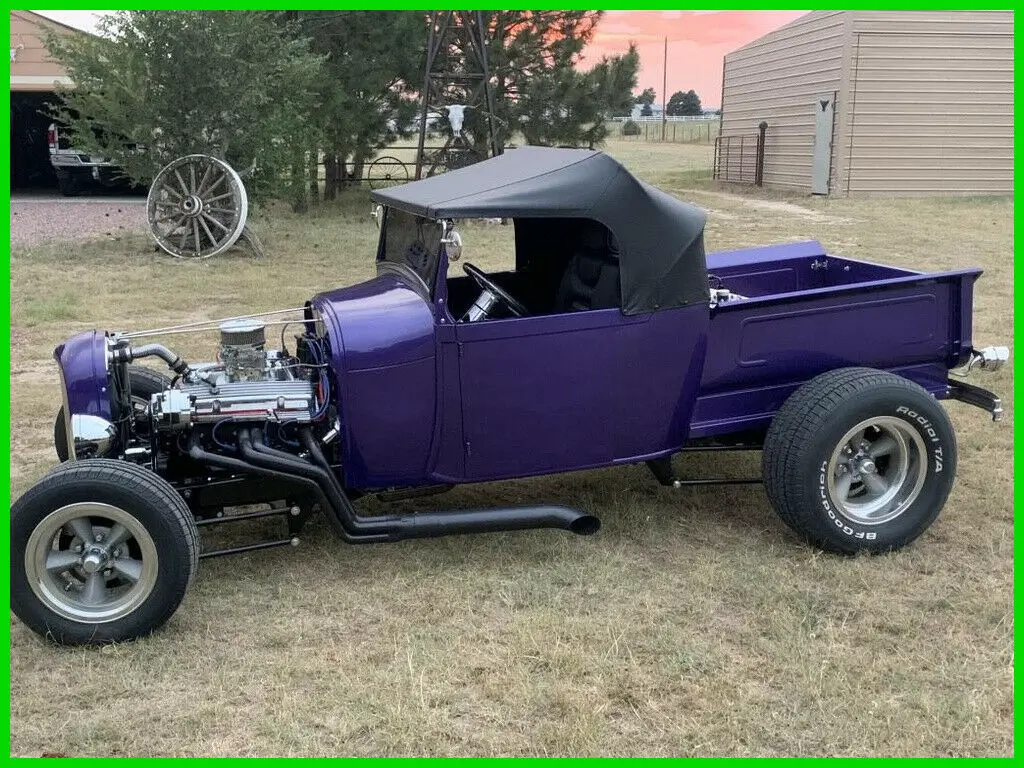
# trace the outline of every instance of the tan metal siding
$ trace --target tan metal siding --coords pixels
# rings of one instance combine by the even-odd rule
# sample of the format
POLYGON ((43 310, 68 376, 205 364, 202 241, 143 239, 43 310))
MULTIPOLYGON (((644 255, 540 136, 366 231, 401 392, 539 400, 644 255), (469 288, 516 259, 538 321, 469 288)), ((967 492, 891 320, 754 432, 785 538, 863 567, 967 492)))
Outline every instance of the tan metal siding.
POLYGON ((910 194, 1004 194, 1013 192, 1013 50, 1012 13, 965 12, 884 14, 860 12, 854 22, 854 79, 851 91, 852 110, 844 147, 845 191, 855 193, 910 194))
MULTIPOLYGON (((765 185, 794 188, 809 191, 811 186, 811 163, 815 122, 815 102, 819 94, 839 91, 841 77, 844 39, 844 11, 821 11, 808 14, 726 56, 723 84, 723 135, 756 134, 758 124, 763 120, 768 122, 765 151, 764 180, 765 185)), ((843 107, 840 102, 836 109, 837 121, 843 107)))
POLYGON ((53 91, 55 81, 65 85, 70 82, 63 67, 57 62, 52 60, 41 40, 39 26, 44 25, 57 30, 71 30, 30 12, 10 10, 10 46, 16 57, 10 68, 10 90, 15 91, 53 91))

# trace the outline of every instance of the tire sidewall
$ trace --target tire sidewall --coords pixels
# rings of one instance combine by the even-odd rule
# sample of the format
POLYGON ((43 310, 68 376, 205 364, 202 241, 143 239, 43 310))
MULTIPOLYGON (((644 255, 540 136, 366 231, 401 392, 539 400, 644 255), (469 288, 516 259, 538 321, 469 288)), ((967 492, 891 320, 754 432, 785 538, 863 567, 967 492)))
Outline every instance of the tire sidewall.
POLYGON ((59 483, 41 483, 27 492, 12 507, 11 530, 11 607, 23 622, 40 634, 68 644, 104 642, 127 639, 146 634, 166 621, 183 599, 188 586, 191 570, 189 546, 181 527, 169 513, 127 484, 121 486, 86 478, 68 478, 59 483), (66 505, 84 502, 104 503, 120 508, 138 520, 152 538, 157 550, 158 562, 156 583, 144 602, 128 615, 106 622, 89 624, 68 619, 54 612, 40 600, 30 586, 25 568, 26 547, 33 531, 52 512, 66 505))
POLYGON ((817 529, 816 533, 842 550, 851 552, 860 550, 885 551, 903 546, 921 534, 937 517, 951 491, 956 469, 956 440, 951 424, 941 404, 927 393, 900 386, 881 386, 856 394, 837 407, 828 422, 807 445, 801 468, 801 486, 808 489, 810 494, 806 508, 816 510, 810 523, 817 529), (855 425, 866 419, 888 417, 898 419, 919 434, 924 441, 927 464, 926 476, 917 497, 901 514, 892 520, 875 525, 858 524, 844 516, 827 489, 828 467, 833 453, 843 436, 855 425))

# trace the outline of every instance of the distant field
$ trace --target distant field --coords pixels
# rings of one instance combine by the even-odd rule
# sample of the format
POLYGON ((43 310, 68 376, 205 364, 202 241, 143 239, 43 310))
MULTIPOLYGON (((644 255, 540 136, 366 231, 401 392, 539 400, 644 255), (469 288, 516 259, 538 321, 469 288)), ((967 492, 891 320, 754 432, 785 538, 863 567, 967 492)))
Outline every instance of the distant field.
MULTIPOLYGON (((464 487, 442 496, 397 504, 404 511, 553 501, 594 511, 604 521, 600 535, 584 540, 558 532, 511 533, 355 547, 339 543, 321 519, 307 527, 300 547, 203 562, 188 598, 166 627, 152 638, 97 651, 49 647, 11 617, 10 749, 14 755, 488 755, 1013 755, 1013 376, 1007 368, 978 382, 1004 395, 1005 421, 993 425, 983 412, 955 402, 947 406, 960 442, 959 478, 944 513, 923 537, 900 554, 846 559, 822 554, 799 542, 775 516, 759 486, 674 490, 658 487, 642 466, 464 487)), ((63 337, 86 328, 150 327, 294 305, 318 291, 371 277, 375 237, 365 190, 302 217, 274 208, 254 221, 268 253, 262 261, 236 253, 193 264, 157 254, 146 237, 11 249, 11 474, 15 498, 55 462, 51 426, 61 400, 50 350, 63 337)), ((763 191, 743 197, 700 180, 710 165, 709 145, 615 141, 606 148, 642 177, 708 209, 708 250, 816 238, 841 255, 915 268, 944 269, 972 264, 986 268, 975 293, 975 341, 1013 345, 1013 200, 817 200, 763 191)), ((511 264, 511 227, 479 224, 464 227, 465 258, 486 269, 511 264)), ((758 456, 681 459, 680 473, 744 476, 757 471, 758 456)), ((186 358, 211 359, 214 338, 170 337, 186 358)))

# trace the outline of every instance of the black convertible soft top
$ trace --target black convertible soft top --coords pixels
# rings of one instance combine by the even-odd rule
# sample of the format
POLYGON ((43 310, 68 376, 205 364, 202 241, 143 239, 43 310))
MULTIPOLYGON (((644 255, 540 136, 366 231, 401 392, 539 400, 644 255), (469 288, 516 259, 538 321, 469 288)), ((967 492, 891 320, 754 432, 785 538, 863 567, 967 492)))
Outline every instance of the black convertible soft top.
POLYGON ((637 314, 709 300, 703 237, 705 218, 703 211, 633 177, 620 163, 602 152, 578 149, 559 149, 528 146, 510 151, 480 163, 415 182, 372 192, 372 198, 381 204, 431 219, 500 218, 575 218, 596 220, 608 228, 618 242, 623 313, 637 314))

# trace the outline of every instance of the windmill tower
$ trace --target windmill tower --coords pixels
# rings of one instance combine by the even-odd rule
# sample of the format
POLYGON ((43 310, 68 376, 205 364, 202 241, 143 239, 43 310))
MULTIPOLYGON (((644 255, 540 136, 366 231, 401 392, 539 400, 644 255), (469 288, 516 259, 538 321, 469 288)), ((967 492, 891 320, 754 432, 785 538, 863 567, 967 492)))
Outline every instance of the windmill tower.
POLYGON ((426 69, 421 97, 418 146, 416 157, 415 180, 434 173, 439 165, 450 165, 452 146, 462 144, 461 130, 466 111, 479 110, 484 114, 487 134, 487 152, 489 156, 498 155, 499 149, 494 128, 493 104, 487 58, 486 25, 481 11, 436 10, 431 12, 429 18, 426 69), (440 152, 429 152, 425 149, 428 116, 431 111, 446 111, 453 130, 440 152))

